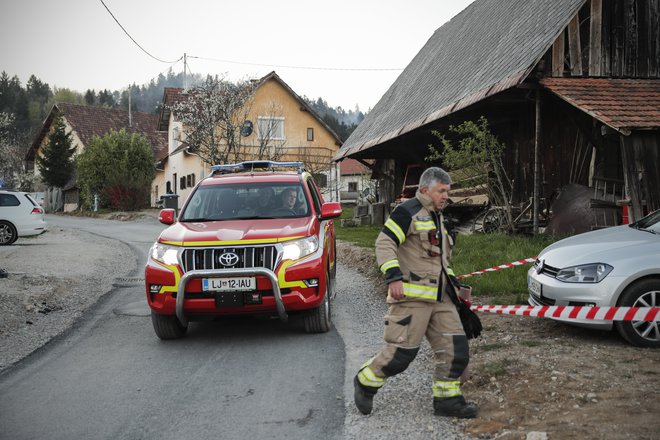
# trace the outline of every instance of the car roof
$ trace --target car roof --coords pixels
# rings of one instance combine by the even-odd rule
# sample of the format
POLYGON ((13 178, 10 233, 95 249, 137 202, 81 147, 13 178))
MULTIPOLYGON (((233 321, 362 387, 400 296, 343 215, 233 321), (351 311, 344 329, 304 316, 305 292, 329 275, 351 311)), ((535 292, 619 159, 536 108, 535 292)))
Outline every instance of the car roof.
POLYGON ((293 171, 281 172, 263 171, 265 172, 249 172, 222 174, 211 176, 200 182, 200 186, 206 186, 230 184, 261 183, 294 183, 300 181, 302 175, 300 173, 293 171))

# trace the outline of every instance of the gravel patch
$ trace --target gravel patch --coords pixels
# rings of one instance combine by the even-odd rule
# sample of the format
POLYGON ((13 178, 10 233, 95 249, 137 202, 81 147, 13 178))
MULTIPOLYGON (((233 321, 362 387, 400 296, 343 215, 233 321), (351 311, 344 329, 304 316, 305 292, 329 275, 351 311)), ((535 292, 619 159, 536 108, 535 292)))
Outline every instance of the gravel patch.
POLYGON ((0 278, 0 372, 14 364, 71 327, 76 320, 102 296, 112 289, 115 278, 124 276, 135 268, 135 257, 128 246, 120 242, 80 231, 66 230, 56 227, 41 235, 31 238, 20 238, 14 245, 0 247, 0 267, 8 273, 8 278, 0 278))
POLYGON ((438 417, 433 414, 431 387, 433 355, 427 342, 423 343, 418 355, 406 371, 390 379, 374 398, 374 410, 368 417, 359 413, 353 401, 353 378, 360 366, 383 347, 383 319, 387 311, 383 283, 379 280, 371 258, 365 256, 359 250, 342 243, 338 243, 339 262, 336 287, 337 295, 333 303, 333 320, 344 341, 346 352, 346 375, 344 389, 346 412, 343 438, 350 439, 457 439, 470 438, 461 433, 463 429, 462 422, 451 418, 438 417))

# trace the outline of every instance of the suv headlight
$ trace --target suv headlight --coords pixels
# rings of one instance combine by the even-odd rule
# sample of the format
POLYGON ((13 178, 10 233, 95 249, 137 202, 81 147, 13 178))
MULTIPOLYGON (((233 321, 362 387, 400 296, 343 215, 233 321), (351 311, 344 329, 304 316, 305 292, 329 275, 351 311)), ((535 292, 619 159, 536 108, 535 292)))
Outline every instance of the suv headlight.
POLYGON ((163 263, 167 265, 173 265, 178 263, 178 248, 174 246, 162 244, 163 243, 155 243, 152 247, 150 251, 150 255, 152 259, 163 263))
POLYGON ((312 236, 283 243, 283 260, 297 260, 313 253, 317 250, 319 246, 318 237, 314 235, 312 236))
POLYGON ((587 264, 564 268, 558 271, 556 278, 560 281, 572 283, 598 283, 608 275, 613 269, 613 267, 607 264, 601 263, 593 263, 591 264, 587 264))

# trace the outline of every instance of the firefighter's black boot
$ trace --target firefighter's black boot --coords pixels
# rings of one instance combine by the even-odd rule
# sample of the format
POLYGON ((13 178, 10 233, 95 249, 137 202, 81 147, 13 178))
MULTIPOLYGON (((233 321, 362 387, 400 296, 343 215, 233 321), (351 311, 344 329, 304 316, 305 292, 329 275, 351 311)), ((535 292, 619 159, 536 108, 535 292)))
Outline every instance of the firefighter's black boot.
POLYGON ((373 397, 376 393, 376 390, 363 386, 359 381, 357 376, 355 376, 354 381, 354 397, 355 403, 359 411, 363 414, 367 415, 371 413, 373 405, 373 397))
POLYGON ((478 413, 478 406, 471 402, 466 402, 463 396, 458 396, 443 398, 434 398, 433 402, 434 410, 436 415, 463 418, 474 418, 478 413))

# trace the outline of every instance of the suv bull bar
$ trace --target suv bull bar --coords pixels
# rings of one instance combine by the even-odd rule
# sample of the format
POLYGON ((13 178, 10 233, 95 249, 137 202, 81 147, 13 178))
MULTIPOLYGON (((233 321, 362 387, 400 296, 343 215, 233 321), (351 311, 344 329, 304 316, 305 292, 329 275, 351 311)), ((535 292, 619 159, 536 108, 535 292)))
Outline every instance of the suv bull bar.
POLYGON ((275 300, 278 317, 282 322, 286 322, 288 318, 282 299, 277 277, 273 271, 265 268, 236 268, 234 269, 195 270, 186 272, 180 279, 177 291, 176 304, 176 315, 181 324, 185 327, 188 323, 188 318, 185 316, 183 308, 185 297, 185 288, 188 280, 197 278, 242 275, 263 275, 270 279, 275 300))

